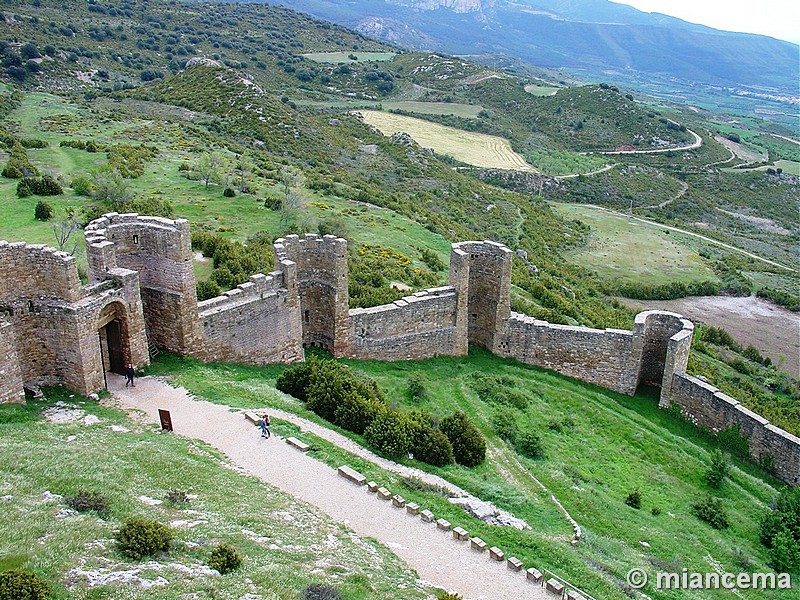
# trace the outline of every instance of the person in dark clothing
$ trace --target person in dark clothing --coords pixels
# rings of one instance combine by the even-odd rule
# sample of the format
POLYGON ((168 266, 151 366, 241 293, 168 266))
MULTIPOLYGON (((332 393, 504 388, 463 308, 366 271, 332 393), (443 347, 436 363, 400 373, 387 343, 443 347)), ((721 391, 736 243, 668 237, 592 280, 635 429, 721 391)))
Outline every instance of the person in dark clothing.
POLYGON ((133 366, 130 362, 127 366, 125 372, 126 381, 125 386, 132 385, 130 386, 135 387, 134 378, 134 374, 135 374, 133 366))
POLYGON ((265 438, 269 438, 271 434, 269 429, 270 421, 270 417, 266 414, 264 414, 259 424, 261 429, 261 436, 265 438))

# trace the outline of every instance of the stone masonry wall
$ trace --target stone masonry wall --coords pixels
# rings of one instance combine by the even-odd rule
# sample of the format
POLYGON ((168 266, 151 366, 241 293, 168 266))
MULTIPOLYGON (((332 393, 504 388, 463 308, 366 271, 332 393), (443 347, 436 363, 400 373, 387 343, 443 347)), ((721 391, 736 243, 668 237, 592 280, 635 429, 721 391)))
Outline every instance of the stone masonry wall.
POLYGON ((685 373, 675 373, 672 378, 669 397, 662 395, 660 406, 668 407, 674 404, 678 406, 683 416, 715 433, 736 425, 740 425, 740 434, 748 439, 750 452, 754 459, 761 460, 768 456, 772 456, 776 475, 786 482, 795 486, 800 485, 800 439, 773 425, 766 419, 744 407, 736 400, 721 392, 715 387, 685 373))
POLYGON ((0 289, 0 308, 12 327, 6 329, 6 344, 9 340, 16 353, 17 372, 25 385, 63 385, 83 394, 102 389, 104 385, 98 318, 107 305, 115 301, 119 307, 118 315, 125 329, 123 348, 126 359, 138 364, 147 364, 148 358, 137 272, 121 269, 111 269, 103 282, 84 287, 80 285, 75 257, 42 245, 9 244, 0 241, 0 279, 4 284, 0 289), (17 287, 7 283, 16 281, 21 282, 17 287))
POLYGON ((160 348, 182 355, 200 353, 202 340, 199 327, 196 291, 189 223, 184 219, 175 220, 131 214, 109 213, 87 225, 85 232, 90 281, 102 281, 109 270, 118 266, 138 272, 140 276, 141 293, 150 341, 160 348))
POLYGON ((221 296, 199 303, 200 318, 203 335, 203 359, 217 361, 242 362, 251 364, 290 363, 304 360, 300 314, 300 303, 297 293, 295 264, 287 260, 282 269, 268 275, 258 274, 251 277, 249 282, 240 285, 221 296))
POLYGON ((453 287, 443 287, 424 290, 398 300, 391 304, 368 308, 358 308, 349 310, 352 329, 351 337, 352 343, 348 356, 354 358, 388 360, 417 360, 439 355, 458 356, 466 354, 466 330, 462 327, 459 332, 457 316, 458 297, 453 287))
POLYGON ((477 344, 494 352, 499 349, 499 335, 510 315, 510 297, 512 253, 505 245, 485 240, 484 242, 462 242, 453 245, 453 249, 466 253, 469 267, 468 272, 468 300, 467 315, 469 343, 477 344))
POLYGON ((687 329, 691 333, 693 325, 678 314, 661 311, 645 311, 637 315, 634 325, 634 334, 640 336, 643 341, 641 351, 641 368, 639 374, 639 384, 658 386, 662 384, 663 374, 665 369, 668 346, 672 336, 681 331, 687 329))
POLYGON ((516 359, 524 363, 544 367, 566 375, 626 394, 633 394, 636 388, 639 358, 633 333, 629 331, 608 329, 602 330, 553 324, 517 313, 512 313, 502 340, 499 354, 516 359))
POLYGON ((350 350, 350 336, 347 249, 347 240, 330 235, 322 237, 315 234, 306 234, 302 239, 295 234, 276 240, 274 245, 276 269, 281 261, 289 260, 297 265, 297 284, 300 301, 303 345, 325 347, 335 356, 347 356, 350 350))
POLYGON ((15 337, 12 330, 12 324, 0 318, 0 404, 14 402, 24 402, 23 382, 18 360, 15 344, 15 337))

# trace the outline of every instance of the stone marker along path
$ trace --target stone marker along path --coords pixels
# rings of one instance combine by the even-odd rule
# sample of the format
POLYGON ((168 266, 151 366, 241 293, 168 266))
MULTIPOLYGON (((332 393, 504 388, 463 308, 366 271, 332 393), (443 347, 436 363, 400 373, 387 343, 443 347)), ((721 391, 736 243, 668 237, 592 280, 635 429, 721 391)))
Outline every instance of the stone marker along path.
POLYGON ((380 501, 363 486, 358 486, 338 475, 334 469, 307 456, 275 436, 268 440, 261 439, 257 428, 247 421, 240 412, 231 412, 230 407, 193 399, 185 389, 173 387, 154 378, 139 378, 135 388, 125 388, 123 378, 109 377, 109 389, 123 408, 143 410, 151 422, 158 423, 158 409, 170 410, 175 433, 204 441, 225 453, 235 464, 262 480, 320 509, 334 519, 345 524, 360 536, 375 538, 404 560, 421 578, 439 587, 459 593, 467 600, 535 600, 548 598, 545 589, 528 582, 524 574, 508 569, 505 562, 490 561, 488 554, 469 549, 468 543, 455 540, 450 532, 438 530, 435 523, 425 523, 418 517, 412 517, 403 509, 393 507, 391 502, 380 501))

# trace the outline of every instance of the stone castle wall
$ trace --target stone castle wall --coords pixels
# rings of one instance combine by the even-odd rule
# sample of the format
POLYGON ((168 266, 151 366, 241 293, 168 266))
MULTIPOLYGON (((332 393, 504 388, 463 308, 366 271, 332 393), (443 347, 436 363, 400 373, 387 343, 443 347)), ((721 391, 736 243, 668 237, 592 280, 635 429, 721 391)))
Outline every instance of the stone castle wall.
POLYGON ((6 323, 0 355, 0 370, 19 377, 25 385, 62 385, 84 394, 104 388, 104 368, 99 330, 113 319, 119 320, 125 333, 122 348, 125 359, 138 365, 147 364, 148 358, 138 274, 134 271, 116 268, 110 270, 103 281, 87 286, 81 286, 74 257, 45 246, 0 241, 0 281, 4 282, 0 290, 0 309, 6 323), (9 285, 10 282, 20 282, 18 286, 9 285))
POLYGON ((150 341, 159 348, 183 355, 201 352, 202 342, 199 327, 196 290, 189 223, 184 219, 175 220, 131 214, 109 213, 87 225, 85 232, 90 281, 102 281, 110 268, 121 267, 140 273, 141 294, 150 341))
POLYGON ((335 356, 346 356, 350 348, 350 335, 347 253, 347 240, 330 235, 322 236, 307 234, 302 238, 294 234, 277 240, 274 245, 276 266, 283 261, 290 261, 296 264, 303 342, 306 347, 324 347, 335 356))
POLYGON ((352 343, 347 355, 352 358, 391 360, 418 360, 439 355, 458 356, 466 354, 466 329, 460 328, 456 317, 457 313, 458 296, 452 286, 424 290, 398 300, 391 304, 368 308, 357 308, 349 311, 352 329, 351 337, 352 343))
POLYGON ((11 323, 0 318, 0 404, 15 402, 24 402, 24 392, 22 375, 19 366, 19 362, 11 323))
POLYGON ((663 395, 659 406, 668 407, 674 405, 678 406, 683 416, 700 426, 716 433, 737 425, 740 427, 740 434, 748 439, 750 453, 755 460, 765 460, 767 456, 772 458, 776 475, 784 481, 795 486, 800 485, 800 439, 773 425, 766 419, 744 407, 735 399, 721 392, 715 387, 685 373, 677 373, 672 376, 672 383, 668 397, 663 395))
POLYGON ((403 360, 466 355, 469 342, 488 350, 632 396, 640 385, 661 385, 661 406, 677 404, 690 419, 715 431, 739 424, 756 460, 771 455, 781 478, 797 486, 800 441, 686 373, 694 326, 678 314, 654 311, 638 314, 632 331, 555 325, 510 311, 512 252, 505 246, 492 242, 461 242, 452 246, 448 286, 421 291, 387 305, 350 311, 348 304, 347 240, 331 236, 288 236, 275 242, 275 272, 258 276, 217 298, 197 304, 188 222, 112 212, 86 227, 90 284, 81 287, 74 258, 46 247, 0 242, 0 370, 0 402, 18 399, 21 384, 60 383, 83 394, 103 387, 105 346, 99 331, 112 319, 121 322, 125 359, 140 365, 147 362, 146 318, 151 341, 163 348, 207 360, 255 363, 303 361, 303 346, 322 346, 338 357, 403 360))
POLYGON ((297 292, 295 264, 287 260, 281 266, 282 270, 265 275, 261 274, 252 276, 249 282, 242 284, 221 296, 199 303, 199 316, 202 328, 203 344, 202 358, 211 361, 243 362, 252 364, 289 363, 304 360, 300 314, 300 304, 297 292))

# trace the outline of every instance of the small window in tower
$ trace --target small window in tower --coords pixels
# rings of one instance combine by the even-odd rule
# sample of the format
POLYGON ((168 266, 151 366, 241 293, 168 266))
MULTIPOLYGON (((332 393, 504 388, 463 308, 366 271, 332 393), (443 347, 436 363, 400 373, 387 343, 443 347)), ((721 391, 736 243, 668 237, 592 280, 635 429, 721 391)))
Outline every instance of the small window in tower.
POLYGON ((304 314, 304 318, 306 323, 309 323, 310 319, 309 312, 309 310, 305 310, 304 314))
POLYGON ((139 243, 139 236, 136 234, 134 234, 133 237, 133 243, 134 245, 138 245, 139 243))

